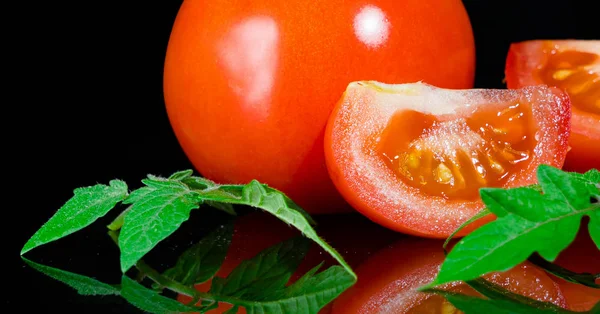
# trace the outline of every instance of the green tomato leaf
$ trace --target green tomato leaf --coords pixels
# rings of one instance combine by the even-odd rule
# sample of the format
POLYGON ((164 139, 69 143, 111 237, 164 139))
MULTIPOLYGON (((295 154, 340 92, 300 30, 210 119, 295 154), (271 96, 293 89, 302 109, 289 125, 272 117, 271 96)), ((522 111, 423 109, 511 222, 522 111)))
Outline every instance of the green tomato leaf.
MULTIPOLYGON (((454 231, 450 235, 445 241, 443 245, 444 253, 447 254, 447 247, 450 242, 455 236, 459 232, 467 226, 476 221, 492 213, 489 209, 485 208, 479 212, 463 223, 454 231)), ((541 188, 538 184, 528 185, 527 187, 536 191, 543 192, 541 188)), ((501 206, 497 208, 495 215, 499 217, 506 215, 507 213, 501 210, 501 206)), ((489 202, 494 202, 494 200, 490 198, 489 202)))
POLYGON ((598 301, 593 308, 589 311, 588 312, 588 313, 593 314, 599 314, 600 312, 600 301, 598 301))
POLYGON ((462 224, 452 233, 450 235, 445 241, 443 244, 443 249, 445 254, 447 254, 447 247, 450 242, 458 232, 477 220, 478 220, 492 213, 486 208, 485 208, 473 216, 462 224))
POLYGON ((534 314, 539 313, 547 313, 568 314, 576 312, 569 311, 551 303, 538 301, 519 294, 513 293, 499 286, 480 278, 465 282, 476 291, 480 293, 484 298, 476 296, 471 296, 435 289, 428 289, 423 292, 439 294, 443 296, 457 308, 466 314, 475 313, 510 313, 521 314, 530 313, 534 314))
POLYGON ((293 225, 293 222, 305 220, 310 224, 316 224, 310 216, 283 193, 258 182, 255 179, 246 185, 222 185, 201 191, 200 192, 204 201, 213 201, 217 202, 250 206, 262 209, 271 213, 285 222, 293 225))
POLYGON ((523 304, 508 300, 487 299, 439 290, 433 291, 434 292, 446 298, 452 305, 466 314, 479 314, 483 313, 506 314, 528 314, 573 313, 565 310, 560 311, 544 309, 540 309, 523 304))
POLYGON ((173 299, 164 296, 155 291, 149 289, 135 281, 124 275, 123 274, 122 281, 121 295, 131 304, 146 312, 157 314, 168 314, 173 313, 173 314, 185 312, 196 312, 200 311, 200 308, 193 306, 183 304, 173 299))
POLYGON ((552 303, 535 300, 519 294, 517 294, 507 290, 500 286, 490 282, 482 278, 478 278, 465 282, 473 289, 489 299, 509 301, 528 306, 529 308, 543 310, 549 310, 553 313, 565 313, 564 309, 552 303))
POLYGON ((86 227, 105 215, 121 201, 127 197, 127 186, 125 182, 118 180, 111 180, 108 186, 101 184, 88 187, 74 189, 74 196, 65 203, 29 240, 24 246, 21 251, 21 255, 38 246, 51 242, 69 235, 86 227))
POLYGON ((223 185, 202 191, 198 191, 204 201, 210 201, 233 204, 250 206, 259 208, 272 214, 284 222, 300 230, 304 235, 318 244, 341 264, 352 277, 356 278, 355 274, 340 254, 327 243, 320 238, 312 226, 316 224, 311 217, 283 193, 258 182, 255 179, 246 185, 223 185))
POLYGON ((205 178, 200 177, 196 176, 191 176, 183 179, 182 178, 182 182, 189 186, 191 188, 197 190, 203 190, 208 188, 212 188, 217 186, 218 185, 214 182, 205 178))
POLYGON ((198 193, 190 190, 188 186, 178 181, 174 180, 152 177, 142 181, 146 186, 135 191, 122 203, 133 204, 125 216, 119 237, 119 245, 121 252, 121 270, 125 272, 161 241, 177 230, 182 223, 188 220, 191 210, 198 208, 201 202, 198 193))
POLYGON ((221 266, 227 253, 233 234, 233 224, 231 222, 218 227, 197 243, 183 253, 179 258, 174 267, 165 271, 163 275, 181 283, 185 285, 191 285, 205 282, 214 276, 221 266))
POLYGON ((73 288, 81 295, 120 295, 120 288, 116 286, 104 283, 92 278, 44 265, 33 262, 23 257, 22 258, 25 263, 34 269, 73 288))
POLYGON ((355 279, 347 270, 340 266, 332 266, 326 270, 315 275, 311 273, 304 276, 302 281, 299 281, 280 292, 266 298, 261 302, 252 303, 244 302, 243 305, 248 314, 264 313, 285 314, 317 314, 323 307, 336 298, 345 290, 355 283, 355 279))
POLYGON ((353 276, 346 271, 343 267, 337 266, 331 266, 326 270, 315 275, 311 274, 305 277, 301 284, 299 281, 285 289, 266 298, 261 302, 253 302, 245 301, 239 302, 246 310, 247 314, 265 313, 282 314, 317 314, 323 307, 336 298, 345 290, 354 284, 355 280, 353 276))
MULTIPOLYGON (((192 170, 187 170, 178 172, 170 176, 169 178, 181 181, 187 185, 192 189, 200 190, 204 190, 209 188, 213 188, 217 186, 217 184, 205 178, 200 177, 192 176, 192 170)), ((236 215, 235 209, 232 204, 210 201, 206 201, 205 204, 217 209, 221 210, 231 215, 236 215)))
POLYGON ((131 207, 131 205, 124 210, 108 225, 107 226, 108 229, 112 231, 117 231, 122 227, 124 220, 124 218, 127 213, 131 207))
POLYGON ((316 266, 291 285, 285 286, 308 250, 310 241, 303 237, 296 237, 273 246, 263 251, 253 258, 243 262, 226 278, 214 277, 209 294, 217 296, 217 299, 225 299, 234 305, 242 307, 250 314, 256 313, 291 314, 316 314, 326 305, 355 283, 355 277, 344 268, 340 266, 333 266, 318 274, 317 272, 323 264, 316 266))
POLYGON ((547 261, 540 257, 536 255, 532 255, 528 260, 535 265, 539 267, 547 272, 552 274, 555 276, 563 279, 570 282, 579 284, 594 288, 600 288, 600 285, 595 282, 595 278, 599 277, 600 274, 582 273, 578 273, 571 271, 553 263, 547 261))
POLYGON ((591 169, 585 173, 569 172, 568 173, 575 178, 588 182, 593 182, 597 183, 600 182, 600 171, 597 169, 591 169))
MULTIPOLYGON (((182 179, 182 182, 189 186, 191 189, 198 190, 205 190, 209 189, 214 190, 214 193, 219 193, 219 190, 215 190, 219 186, 215 183, 205 178, 192 176, 182 179)), ((237 215, 233 206, 231 203, 216 201, 207 200, 205 203, 207 205, 225 212, 231 215, 237 215)), ((230 195, 224 195, 225 198, 232 196, 230 195)))
MULTIPOLYGON (((192 171, 187 170, 175 173, 168 178, 163 178, 149 175, 143 182, 145 186, 127 195, 127 187, 120 181, 111 181, 111 188, 120 187, 121 193, 114 195, 101 186, 76 190, 76 197, 63 207, 68 209, 80 205, 90 198, 102 204, 92 204, 92 210, 111 202, 111 209, 119 201, 131 205, 108 226, 110 235, 121 250, 121 269, 123 273, 120 295, 140 309, 153 313, 170 313, 196 311, 204 312, 215 307, 218 302, 228 302, 234 305, 233 312, 239 307, 244 307, 248 313, 286 313, 315 314, 324 306, 357 281, 356 275, 337 251, 319 237, 313 227, 315 223, 310 216, 283 193, 255 181, 245 185, 219 185, 209 180, 192 176, 192 171), (214 276, 224 259, 232 234, 232 225, 215 231, 182 254, 176 265, 162 275, 145 264, 141 258, 189 218, 191 210, 198 208, 203 203, 233 214, 235 205, 249 206, 261 209, 270 213, 301 231, 305 237, 298 237, 269 248, 252 259, 241 263, 227 278, 214 278, 210 293, 200 293, 191 288, 193 284, 203 282, 214 276), (321 265, 311 270, 292 285, 286 285, 308 250, 310 243, 309 239, 315 241, 341 264, 317 273, 321 265), (191 296, 202 304, 198 307, 183 304, 159 294, 166 288, 184 293, 191 296), (138 266, 141 276, 154 280, 157 289, 152 290, 126 276, 125 272, 134 265, 138 266), (82 197, 93 192, 99 195, 82 197)), ((119 290, 112 286, 72 274, 38 266, 37 269, 43 269, 85 293, 94 294, 118 294, 119 290)), ((64 209, 61 213, 68 220, 78 216, 64 209)), ((53 224, 62 226, 61 221, 54 219, 53 224)), ((44 231, 53 225, 48 224, 44 231)))
POLYGON ((222 313, 225 314, 237 314, 239 309, 239 306, 238 305, 234 305, 233 307, 228 310, 222 313))
POLYGON ((457 243, 445 259, 435 280, 428 287, 454 281, 466 281, 494 271, 505 271, 524 261, 534 252, 538 252, 544 259, 551 261, 574 240, 580 224, 581 218, 585 215, 595 216, 600 208, 600 204, 589 201, 594 193, 598 194, 597 184, 548 166, 541 165, 538 169, 538 178, 543 194, 532 188, 526 187, 507 189, 491 188, 481 189, 481 196, 486 206, 492 213, 497 214, 497 219, 475 230, 457 243))
POLYGON ((224 212, 233 216, 236 216, 237 214, 232 204, 216 202, 212 201, 206 201, 205 204, 212 207, 220 210, 224 212))
MULTIPOLYGON (((270 213, 289 225, 293 226, 302 232, 304 236, 314 241, 337 260, 341 266, 334 266, 318 274, 303 278, 307 285, 293 285, 287 288, 281 288, 289 278, 287 274, 293 272, 291 265, 282 267, 280 275, 270 282, 261 283, 256 285, 262 289, 261 295, 256 293, 260 290, 253 288, 244 289, 230 282, 244 278, 241 274, 247 274, 245 268, 240 268, 239 273, 232 277, 233 271, 227 279, 213 278, 211 293, 230 295, 228 302, 244 307, 248 313, 315 313, 345 290, 356 282, 356 275, 338 252, 318 236, 312 225, 315 224, 311 217, 283 193, 253 180, 248 185, 220 185, 198 191, 203 201, 208 201, 249 206, 261 209, 270 213), (264 291, 276 291, 269 295, 265 295, 264 291)), ((247 265, 239 267, 248 267, 248 274, 256 273, 260 267, 247 265)), ((272 270, 271 274, 277 273, 272 270)))
POLYGON ((242 299, 260 300, 266 296, 274 292, 284 288, 286 284, 306 254, 311 244, 310 240, 300 236, 277 244, 261 252, 256 256, 251 259, 243 261, 225 278, 214 277, 212 283, 209 293, 224 296, 231 296, 242 299))
POLYGON ((600 210, 596 210, 596 211, 592 213, 589 215, 590 219, 589 223, 588 224, 588 231, 598 250, 600 250, 600 210))
MULTIPOLYGON (((600 171, 596 169, 593 169, 583 174, 572 172, 568 173, 573 177, 576 178, 584 182, 589 188, 591 197, 590 201, 595 204, 598 204, 600 201, 600 171)), ((597 248, 600 250, 600 211, 597 210, 589 214, 590 220, 588 226, 588 231, 597 248)))
POLYGON ((193 172, 193 170, 191 170, 187 169, 189 170, 184 170, 173 173, 172 175, 167 178, 171 180, 181 181, 186 179, 192 176, 193 172))

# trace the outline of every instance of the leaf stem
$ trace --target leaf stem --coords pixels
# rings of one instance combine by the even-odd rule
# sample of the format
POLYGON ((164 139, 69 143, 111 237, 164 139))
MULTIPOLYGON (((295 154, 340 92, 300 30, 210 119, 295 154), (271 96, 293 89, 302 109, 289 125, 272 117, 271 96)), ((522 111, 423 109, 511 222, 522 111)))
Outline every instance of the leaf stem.
MULTIPOLYGON (((189 287, 160 274, 160 273, 148 265, 142 260, 140 260, 135 265, 138 270, 143 273, 149 278, 161 286, 177 293, 186 295, 191 297, 195 297, 199 295, 205 294, 194 289, 193 287, 189 287)), ((206 298, 212 299, 212 295, 206 294, 206 298)))
MULTIPOLYGON (((149 278, 161 287, 168 289, 176 293, 185 295, 193 298, 196 304, 200 300, 205 300, 215 302, 225 302, 233 304, 239 304, 243 305, 243 301, 236 298, 222 297, 216 296, 211 294, 198 291, 193 287, 184 285, 176 281, 161 274, 143 261, 144 260, 140 260, 134 265, 140 272, 139 276, 149 278)), ((114 243, 118 245, 118 241, 119 231, 110 230, 108 233, 114 243)))
POLYGON ((595 279, 600 275, 600 273, 595 274, 589 273, 577 273, 564 268, 556 264, 549 262, 537 255, 531 255, 528 260, 535 265, 539 267, 549 273, 555 276, 563 279, 570 282, 579 284, 598 289, 600 288, 600 285, 595 283, 595 279))
POLYGON ((492 214, 490 210, 486 208, 485 208, 470 218, 462 224, 453 232, 447 238, 443 244, 444 255, 448 255, 447 247, 451 240, 455 237, 457 233, 472 223, 490 214, 492 214))
POLYGON ((129 206, 118 215, 107 227, 108 229, 112 231, 116 231, 118 230, 122 227, 126 213, 130 210, 132 206, 129 206))
POLYGON ((147 264, 142 260, 139 260, 135 265, 138 270, 144 273, 146 277, 163 287, 176 293, 192 297, 195 302, 194 304, 201 300, 211 301, 212 303, 217 302, 224 302, 232 304, 244 305, 244 301, 236 298, 224 297, 214 295, 209 293, 201 292, 193 288, 194 287, 184 285, 168 277, 164 276, 147 264))

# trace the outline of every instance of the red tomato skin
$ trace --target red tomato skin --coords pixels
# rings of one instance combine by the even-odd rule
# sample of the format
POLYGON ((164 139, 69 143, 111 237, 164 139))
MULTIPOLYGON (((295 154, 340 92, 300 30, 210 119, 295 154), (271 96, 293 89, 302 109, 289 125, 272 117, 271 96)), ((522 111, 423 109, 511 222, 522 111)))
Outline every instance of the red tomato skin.
MULTIPOLYGON (((571 133, 569 141, 570 149, 564 164, 563 169, 570 171, 585 172, 591 169, 600 169, 600 116, 586 113, 572 106, 571 129, 571 133)), ((542 84, 543 82, 534 75, 537 68, 543 64, 546 57, 543 51, 545 45, 552 43, 569 46, 574 41, 566 40, 531 40, 511 44, 507 56, 505 68, 506 83, 508 88, 520 88, 526 86, 542 84)))
POLYGON ((221 183, 247 183, 254 178, 283 191, 309 212, 322 213, 346 211, 350 209, 339 195, 328 176, 323 155, 323 132, 331 110, 349 82, 360 79, 374 79, 399 82, 422 81, 449 88, 467 88, 473 85, 475 60, 474 40, 468 16, 460 0, 405 1, 385 0, 282 1, 278 0, 220 1, 185 0, 177 15, 169 42, 164 65, 164 95, 168 117, 177 138, 188 158, 202 175, 221 183))
MULTIPOLYGON (((480 200, 468 201, 452 201, 421 194, 396 180, 385 179, 389 176, 387 168, 379 167, 372 164, 359 164, 354 155, 361 155, 350 148, 355 144, 366 139, 372 134, 359 134, 364 131, 352 132, 352 125, 377 125, 380 118, 361 117, 357 115, 377 115, 378 105, 386 106, 376 101, 377 93, 363 92, 350 85, 346 92, 332 112, 325 135, 325 150, 327 166, 331 177, 339 191, 355 209, 375 222, 396 231, 416 236, 437 239, 446 238, 464 222, 482 210, 484 206, 480 200), (373 183, 363 175, 368 171, 379 174, 384 183, 373 183), (390 196, 382 192, 386 188, 392 190, 402 191, 403 195, 398 197, 390 196), (404 210, 404 214, 395 213, 400 208, 404 210)), ((531 98, 535 95, 546 97, 545 104, 551 99, 554 103, 552 107, 540 105, 536 110, 541 128, 545 134, 542 138, 543 144, 539 144, 538 154, 523 175, 508 183, 506 187, 523 186, 536 183, 536 169, 538 164, 547 164, 558 168, 562 167, 567 151, 567 142, 570 129, 571 105, 567 94, 558 89, 541 86, 529 89, 524 89, 518 92, 531 98)), ((495 215, 488 215, 470 224, 454 236, 461 237, 482 225, 495 219, 495 215)), ((504 93, 504 90, 486 90, 482 94, 504 93)), ((476 92, 475 90, 453 91, 451 92, 466 93, 476 92)), ((503 99, 501 95, 497 94, 497 99, 503 99)), ((364 84, 364 81, 351 84, 364 84)))

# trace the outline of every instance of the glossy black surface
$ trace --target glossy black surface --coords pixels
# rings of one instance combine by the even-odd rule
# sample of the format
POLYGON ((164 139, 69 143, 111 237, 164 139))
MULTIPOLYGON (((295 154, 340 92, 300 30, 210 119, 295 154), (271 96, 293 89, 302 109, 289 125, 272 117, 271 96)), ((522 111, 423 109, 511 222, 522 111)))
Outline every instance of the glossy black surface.
MULTIPOLYGON (((5 165, 9 175, 5 178, 8 190, 4 189, 4 204, 3 243, 9 246, 3 249, 2 259, 10 262, 4 269, 4 306, 17 306, 24 312, 70 311, 93 312, 136 313, 135 309, 118 297, 81 297, 69 288, 25 266, 18 253, 25 242, 72 194, 72 189, 118 178, 134 186, 148 173, 166 176, 175 171, 191 167, 171 131, 164 107, 162 95, 162 67, 170 30, 181 1, 130 2, 122 1, 96 2, 83 1, 66 3, 56 2, 33 3, 28 1, 20 3, 23 7, 3 12, 16 19, 6 29, 10 33, 3 46, 10 56, 3 60, 14 73, 8 75, 4 101, 4 137, 9 145, 5 152, 10 160, 5 165)), ((477 48, 476 87, 502 88, 504 62, 510 42, 530 39, 551 38, 600 39, 596 13, 590 6, 592 1, 519 1, 465 0, 474 31, 477 48)), ((105 233, 104 225, 114 216, 109 216, 78 234, 32 251, 27 257, 34 261, 90 275, 108 282, 119 282, 118 251, 105 233)), ((201 234, 196 225, 188 224, 173 241, 162 244, 153 256, 154 261, 166 263, 174 259, 178 244, 176 240, 190 241, 201 234)))

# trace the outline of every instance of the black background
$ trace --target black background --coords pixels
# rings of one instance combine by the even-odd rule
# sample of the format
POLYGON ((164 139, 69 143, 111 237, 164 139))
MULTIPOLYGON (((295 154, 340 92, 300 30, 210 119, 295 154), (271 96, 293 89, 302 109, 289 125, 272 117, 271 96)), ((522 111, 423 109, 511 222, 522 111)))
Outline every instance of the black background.
MULTIPOLYGON (((88 312, 135 312, 133 308, 119 298, 81 297, 69 288, 30 269, 17 257, 22 245, 72 194, 73 188, 107 182, 114 178, 122 179, 135 187, 146 174, 168 175, 177 170, 192 168, 171 131, 165 110, 162 92, 162 68, 170 31, 181 1, 82 1, 65 3, 52 1, 33 2, 23 1, 23 7, 3 12, 11 19, 3 49, 9 55, 4 60, 5 66, 14 72, 4 79, 9 81, 4 100, 3 135, 10 148, 3 153, 11 159, 3 164, 8 173, 5 182, 9 189, 3 188, 4 205, 3 242, 9 249, 3 248, 2 260, 9 259, 9 266, 4 266, 5 305, 21 307, 25 312, 77 310, 88 312)), ((597 12, 590 7, 594 1, 532 1, 464 0, 475 34, 477 53, 476 87, 502 88, 505 57, 510 43, 530 39, 555 38, 600 39, 597 12)), ((90 275, 109 282, 119 282, 117 250, 104 233, 104 225, 113 217, 108 217, 77 237, 70 237, 40 248, 27 255, 32 260, 90 275)), ((167 244, 160 250, 169 252, 171 244, 167 244)), ((190 229, 181 232, 192 234, 190 229)))

